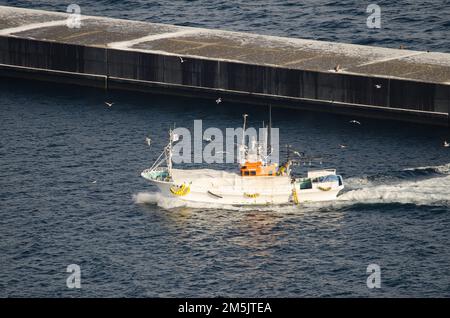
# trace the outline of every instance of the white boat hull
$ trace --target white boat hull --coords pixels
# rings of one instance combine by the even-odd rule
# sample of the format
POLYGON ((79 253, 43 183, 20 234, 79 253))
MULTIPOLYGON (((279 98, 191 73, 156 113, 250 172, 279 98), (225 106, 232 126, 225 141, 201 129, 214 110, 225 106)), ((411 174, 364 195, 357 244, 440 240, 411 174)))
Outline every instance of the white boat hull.
POLYGON ((196 177, 192 171, 184 170, 178 175, 174 174, 179 178, 171 181, 155 180, 149 177, 143 172, 142 176, 158 187, 161 193, 164 197, 189 202, 225 205, 278 205, 311 202, 331 201, 336 199, 339 193, 344 187, 342 184, 328 184, 314 185, 309 189, 300 189, 300 183, 291 183, 291 179, 287 176, 267 177, 242 177, 236 174, 223 173, 219 176, 219 172, 211 172, 211 170, 205 169, 205 174, 202 174, 200 178, 196 177), (181 188, 179 187, 184 184, 188 191, 173 191, 181 188))

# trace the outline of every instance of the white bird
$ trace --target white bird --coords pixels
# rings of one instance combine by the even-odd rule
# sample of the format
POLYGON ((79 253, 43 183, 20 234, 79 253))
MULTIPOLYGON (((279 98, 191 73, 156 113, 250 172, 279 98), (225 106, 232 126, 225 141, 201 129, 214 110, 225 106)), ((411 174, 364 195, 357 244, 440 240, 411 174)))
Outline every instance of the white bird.
POLYGON ((149 147, 151 144, 151 138, 147 137, 146 138, 145 140, 149 147))
POLYGON ((381 84, 377 84, 374 86, 378 89, 379 89, 383 86, 381 84))
POLYGON ((347 147, 347 145, 341 144, 338 146, 342 149, 348 148, 347 147))
POLYGON ((105 106, 106 105, 109 107, 113 107, 111 106, 115 103, 111 102, 105 102, 105 106))
POLYGON ((445 140, 443 144, 443 147, 448 148, 450 147, 450 143, 445 140))
POLYGON ((361 122, 360 122, 356 120, 351 120, 349 123, 360 125, 361 125, 361 122))
POLYGON ((91 184, 94 184, 98 182, 95 180, 91 182, 93 183, 91 184))
POLYGON ((304 153, 300 153, 297 151, 293 151, 294 154, 301 158, 302 158, 306 155, 304 153))
POLYGON ((216 104, 220 104, 222 101, 221 97, 220 97, 216 100, 216 104))
POLYGON ((339 72, 341 68, 340 64, 337 64, 334 68, 335 72, 339 72))
POLYGON ((179 55, 180 62, 183 63, 184 63, 184 59, 180 56, 179 55))

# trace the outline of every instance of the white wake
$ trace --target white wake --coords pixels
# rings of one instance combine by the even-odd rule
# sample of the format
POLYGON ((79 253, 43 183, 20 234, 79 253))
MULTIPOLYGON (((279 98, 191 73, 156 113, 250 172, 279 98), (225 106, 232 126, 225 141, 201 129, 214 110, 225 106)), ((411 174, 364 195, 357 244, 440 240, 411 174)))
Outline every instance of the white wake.
POLYGON ((396 184, 384 185, 374 185, 369 182, 363 187, 348 191, 339 196, 338 201, 354 203, 399 203, 406 204, 410 203, 418 205, 449 205, 450 199, 450 175, 438 177, 422 180, 414 181, 404 181, 396 184))
POLYGON ((421 171, 430 171, 434 174, 429 177, 414 177, 414 175, 406 180, 396 179, 391 180, 389 175, 384 176, 378 180, 372 181, 368 177, 358 178, 350 178, 345 180, 346 190, 340 195, 336 201, 320 203, 308 203, 297 206, 285 206, 281 208, 276 206, 258 207, 229 206, 184 202, 176 198, 168 198, 164 197, 158 192, 140 192, 133 195, 133 199, 136 204, 155 204, 165 209, 171 209, 179 207, 186 207, 202 209, 223 209, 244 211, 251 210, 261 210, 266 211, 271 210, 289 212, 305 209, 336 208, 357 204, 378 204, 393 203, 423 205, 438 206, 450 206, 450 164, 445 165, 413 168, 403 170, 405 171, 416 172, 420 175, 421 171))

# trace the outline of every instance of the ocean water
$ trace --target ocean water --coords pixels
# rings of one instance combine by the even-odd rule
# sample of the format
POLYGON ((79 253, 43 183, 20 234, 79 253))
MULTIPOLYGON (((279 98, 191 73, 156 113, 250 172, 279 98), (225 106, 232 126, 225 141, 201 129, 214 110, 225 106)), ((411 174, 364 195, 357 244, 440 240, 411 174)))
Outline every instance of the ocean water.
MULTIPOLYGON (((240 208, 224 210, 212 206, 192 207, 162 200, 155 189, 139 176, 140 171, 150 166, 166 142, 168 125, 175 122, 178 127, 192 127, 194 119, 203 119, 203 127, 240 127, 242 112, 250 114, 250 125, 258 126, 262 120, 267 120, 267 108, 223 103, 217 106, 214 100, 200 101, 140 94, 75 88, 68 86, 12 80, 0 80, 1 124, 0 153, 0 234, 0 296, 78 297, 237 296, 375 296, 450 296, 450 149, 441 147, 442 140, 449 137, 447 129, 409 124, 361 119, 362 126, 349 125, 347 117, 278 109, 273 110, 273 125, 280 128, 281 144, 288 144, 309 154, 324 156, 323 166, 335 166, 345 178, 347 189, 337 202, 329 204, 313 204, 279 208, 240 208), (372 263, 380 265, 382 273, 382 289, 370 290, 366 287, 366 267, 372 263), (74 290, 66 288, 68 264, 80 264, 82 289, 74 290), (147 135, 153 136, 154 144, 149 149, 144 140, 147 135), (110 108, 104 105, 106 99, 116 103, 110 108), (349 148, 341 149, 338 144, 346 144, 349 148)), ((234 166, 218 166, 229 170, 234 166)))
MULTIPOLYGON (((248 1, 240 0, 150 0, 102 0, 96 1, 78 0, 73 2, 81 6, 81 14, 104 16, 161 23, 249 32, 279 36, 303 38, 396 48, 403 46, 408 49, 427 51, 450 52, 450 0, 426 0, 422 1, 410 0, 391 1, 387 0, 372 1, 346 0, 335 1, 331 0, 287 0, 283 1, 267 0, 248 1), (368 4, 377 3, 381 9, 381 29, 367 29, 366 20, 369 15, 366 11, 368 4)), ((69 2, 57 0, 0 0, 0 5, 6 5, 65 12, 69 2)))
MULTIPOLYGON (((324 159, 323 167, 336 167, 346 182, 345 192, 336 202, 283 207, 219 209, 213 206, 188 206, 162 199, 154 188, 138 175, 156 159, 165 144, 169 125, 192 128, 194 119, 203 119, 203 127, 240 127, 242 113, 249 113, 250 125, 257 127, 268 117, 267 108, 209 100, 199 100, 125 92, 117 92, 0 78, 0 297, 169 297, 234 296, 259 297, 450 297, 450 149, 441 147, 443 140, 450 139, 449 129, 404 123, 356 118, 363 123, 359 126, 349 124, 350 117, 273 108, 273 126, 280 128, 280 142, 324 159), (78 264, 81 268, 81 289, 68 289, 66 284, 68 264, 78 264), (377 263, 381 269, 381 289, 368 289, 366 267, 377 263), (144 141, 149 134, 155 143, 149 148, 144 141), (106 100, 115 102, 111 108, 104 106, 106 100), (340 143, 349 146, 341 150, 340 143)), ((85 13, 158 22, 209 27, 395 47, 404 43, 411 48, 426 46, 438 51, 448 51, 448 7, 437 5, 445 1, 381 3, 395 25, 385 24, 389 30, 369 32, 357 23, 365 14, 358 1, 273 2, 181 1, 78 1, 85 13), (404 5, 413 17, 404 17, 404 5)), ((0 1, 4 4, 56 10, 65 10, 61 1, 0 1)), ((216 168, 234 169, 229 165, 217 165, 216 168)), ((297 167, 299 174, 308 167, 297 167)))

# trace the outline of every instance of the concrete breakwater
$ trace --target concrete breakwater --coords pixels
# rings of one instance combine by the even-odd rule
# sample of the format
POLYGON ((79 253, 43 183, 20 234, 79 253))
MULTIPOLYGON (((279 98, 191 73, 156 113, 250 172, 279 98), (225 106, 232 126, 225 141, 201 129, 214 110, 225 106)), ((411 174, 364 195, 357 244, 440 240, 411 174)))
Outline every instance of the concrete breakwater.
POLYGON ((394 119, 448 126, 450 107, 450 54, 424 51, 413 51, 249 34, 89 16, 82 16, 80 28, 67 27, 68 14, 0 6, 0 76, 28 78, 113 89, 128 89, 148 92, 210 98, 232 101, 340 113, 379 118, 394 119))

